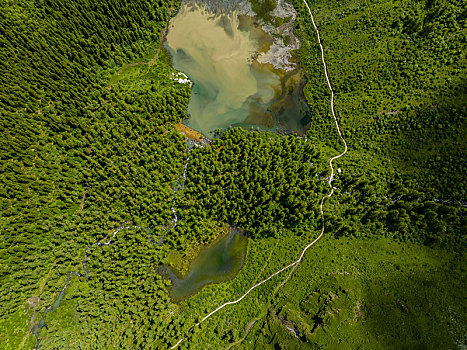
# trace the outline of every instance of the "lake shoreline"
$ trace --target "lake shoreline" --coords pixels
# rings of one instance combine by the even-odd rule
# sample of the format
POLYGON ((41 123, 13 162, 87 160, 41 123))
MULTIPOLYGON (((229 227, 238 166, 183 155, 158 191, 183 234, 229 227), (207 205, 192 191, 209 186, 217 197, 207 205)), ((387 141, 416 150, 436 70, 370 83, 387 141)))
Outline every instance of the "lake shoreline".
POLYGON ((241 270, 244 264, 247 252, 248 238, 245 232, 238 228, 230 227, 228 233, 221 234, 211 243, 201 248, 198 254, 190 263, 187 271, 183 273, 174 266, 166 265, 155 267, 155 272, 164 278, 169 280, 173 283, 168 288, 170 296, 174 302, 180 302, 196 294, 203 289, 206 285, 226 282, 233 279, 241 270))
POLYGON ((222 131, 235 126, 258 129, 285 134, 295 133, 303 135, 307 128, 310 112, 301 92, 297 91, 304 86, 298 78, 293 87, 288 78, 293 71, 302 70, 291 52, 301 46, 290 29, 296 17, 293 7, 289 8, 287 3, 279 2, 276 14, 288 20, 277 28, 261 19, 252 12, 236 9, 229 12, 214 12, 205 2, 190 1, 183 3, 177 16, 172 19, 167 36, 166 47, 170 54, 173 67, 183 72, 193 83, 187 113, 189 117, 183 120, 182 124, 210 139, 216 136, 218 130, 222 131), (269 54, 271 50, 281 44, 280 54, 269 54), (276 109, 273 105, 281 96, 285 98, 286 104, 278 103, 276 109), (267 59, 267 55, 275 58, 282 57, 281 62, 267 59), (284 43, 283 34, 289 41, 286 46, 284 43), (192 29, 187 32, 187 27, 192 29))

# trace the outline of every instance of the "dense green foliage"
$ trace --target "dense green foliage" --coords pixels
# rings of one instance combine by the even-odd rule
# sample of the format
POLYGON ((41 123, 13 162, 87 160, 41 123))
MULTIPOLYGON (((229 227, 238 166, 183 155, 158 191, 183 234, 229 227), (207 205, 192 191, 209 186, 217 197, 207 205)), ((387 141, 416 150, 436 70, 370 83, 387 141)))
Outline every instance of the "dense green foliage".
POLYGON ((171 188, 179 170, 185 145, 182 138, 167 123, 174 123, 182 117, 190 89, 170 81, 170 60, 164 52, 155 64, 142 69, 137 83, 123 75, 120 85, 108 86, 110 78, 124 63, 156 51, 161 31, 167 20, 167 4, 144 1, 128 3, 32 1, 2 3, 1 31, 2 53, 0 80, 2 85, 1 122, 1 169, 0 272, 1 344, 14 349, 25 344, 30 317, 50 306, 65 282, 63 278, 72 268, 82 272, 80 263, 84 256, 84 246, 106 237, 123 222, 128 221, 159 229, 171 218, 170 207, 171 188), (40 302, 32 303, 38 295, 40 302))
MULTIPOLYGON (((329 94, 325 82, 315 33, 302 0, 293 2, 299 14, 295 30, 303 45, 297 54, 309 80, 305 93, 314 115, 307 139, 234 129, 226 132, 209 146, 187 152, 185 140, 171 126, 184 116, 190 87, 170 81, 170 57, 158 44, 173 3, 145 1, 95 1, 21 0, 2 3, 0 14, 0 84, 0 150, 0 344, 7 349, 33 348, 35 340, 30 331, 64 286, 68 271, 83 272, 84 246, 108 240, 115 229, 125 223, 151 229, 126 228, 118 232, 111 246, 93 246, 88 260, 89 279, 73 277, 61 306, 47 316, 47 327, 40 330, 42 349, 167 348, 186 335, 182 348, 222 348, 242 339, 251 320, 258 319, 238 348, 404 348, 454 348, 465 343, 464 252, 466 246, 465 169, 465 133, 466 13, 461 1, 314 1, 311 5, 321 32, 340 123, 351 152, 336 163, 335 196, 325 204, 327 238, 309 252, 294 276, 276 295, 272 293, 285 274, 261 286, 240 304, 224 310, 190 333, 193 323, 218 306, 243 294, 251 285, 297 258, 298 251, 315 237, 319 227, 318 202, 326 192, 327 158, 341 150, 329 109, 329 94), (168 262, 183 271, 202 244, 212 242, 224 229, 223 222, 243 227, 251 237, 245 266, 234 281, 204 288, 199 294, 177 305, 171 301, 165 287, 169 283, 153 272, 155 266, 168 262), (173 192, 189 156, 184 190, 173 192), (171 227, 173 205, 178 217, 177 227, 171 227)), ((268 21, 275 2, 257 0, 252 6, 268 21)))
POLYGON ((339 191, 339 209, 338 213, 329 218, 332 229, 336 229, 336 235, 347 235, 360 236, 364 235, 379 236, 384 235, 394 237, 403 241, 419 242, 431 246, 441 246, 460 251, 465 250, 466 240, 465 235, 461 234, 466 229, 465 208, 461 203, 435 202, 424 194, 419 192, 396 176, 395 182, 384 188, 384 183, 376 177, 352 176, 345 174, 334 184, 341 188, 345 188, 346 192, 339 191))
MULTIPOLYGON (((336 108, 340 124, 351 151, 347 156, 337 162, 344 170, 335 178, 340 198, 335 198, 339 210, 333 215, 334 227, 340 230, 339 235, 384 235, 462 250, 466 247, 465 201, 466 188, 463 176, 466 166, 465 75, 467 71, 465 60, 465 10, 460 2, 410 2, 375 1, 370 3, 357 1, 333 2, 315 2, 311 4, 322 35, 327 63, 336 97, 336 108), (408 29, 416 12, 418 16, 417 30, 408 29)), ((311 82, 304 90, 315 113, 308 135, 320 149, 336 150, 340 149, 328 108, 329 94, 325 85, 319 52, 312 41, 304 40, 299 55, 311 82)), ((301 15, 296 27, 296 31, 301 38, 315 38, 308 12, 301 1, 295 1, 295 5, 301 15)))
POLYGON ((318 217, 317 204, 324 190, 322 182, 317 173, 318 152, 310 142, 296 138, 281 138, 273 134, 244 132, 239 129, 235 129, 224 134, 222 140, 216 138, 211 147, 195 149, 192 153, 193 160, 190 164, 185 192, 186 204, 194 211, 206 211, 208 216, 243 228, 249 232, 252 237, 258 237, 276 234, 284 227, 291 228, 304 221, 312 221, 318 217))
MULTIPOLYGON (((255 290, 245 302, 224 310, 201 326, 191 337, 189 344, 180 344, 183 349, 204 349, 207 345, 213 348, 225 348, 243 338, 250 322, 258 318, 245 340, 238 343, 233 349, 332 349, 336 348, 349 349, 365 348, 374 349, 418 348, 435 349, 439 348, 454 349, 465 342, 465 305, 462 300, 465 270, 459 262, 458 256, 410 243, 398 243, 391 239, 369 240, 358 238, 325 238, 307 256, 294 276, 272 300, 270 296, 281 277, 255 290)), ((237 296, 255 280, 259 280, 283 266, 282 261, 289 261, 296 256, 292 250, 299 243, 303 244, 307 240, 288 237, 281 240, 275 239, 256 241, 250 246, 249 259, 239 277, 226 288, 216 287, 202 292, 191 300, 184 311, 187 316, 196 311, 197 303, 205 305, 212 301, 211 294, 223 294, 232 291, 237 296)), ((231 300, 236 297, 226 295, 222 300, 231 300)))

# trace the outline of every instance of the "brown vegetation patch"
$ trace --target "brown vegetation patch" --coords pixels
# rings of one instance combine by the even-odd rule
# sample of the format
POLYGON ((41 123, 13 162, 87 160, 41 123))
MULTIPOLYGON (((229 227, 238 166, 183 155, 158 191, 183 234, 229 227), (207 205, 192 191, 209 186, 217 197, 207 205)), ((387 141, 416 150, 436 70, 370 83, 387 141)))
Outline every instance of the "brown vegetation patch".
POLYGON ((175 128, 181 133, 185 135, 189 138, 196 140, 197 142, 201 142, 203 137, 203 135, 197 131, 185 125, 180 121, 180 122, 175 125, 175 128))

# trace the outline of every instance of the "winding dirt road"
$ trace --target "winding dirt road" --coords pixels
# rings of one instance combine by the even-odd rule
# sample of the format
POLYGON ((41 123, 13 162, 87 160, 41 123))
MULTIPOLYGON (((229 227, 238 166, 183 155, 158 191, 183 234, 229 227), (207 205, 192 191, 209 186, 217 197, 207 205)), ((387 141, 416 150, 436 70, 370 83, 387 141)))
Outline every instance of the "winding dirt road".
MULTIPOLYGON (((286 279, 278 288, 281 288, 289 279, 298 267, 308 249, 320 240, 324 234, 325 230, 325 224, 323 207, 324 201, 332 196, 334 192, 332 184, 334 172, 333 162, 343 156, 348 152, 348 147, 346 142, 342 135, 337 118, 335 114, 334 105, 334 93, 330 81, 324 56, 324 49, 322 45, 319 31, 316 25, 310 8, 306 0, 303 0, 307 8, 316 33, 321 52, 321 59, 322 61, 327 85, 331 93, 330 105, 332 114, 340 140, 341 140, 344 145, 344 150, 345 151, 329 159, 329 166, 331 170, 331 174, 328 180, 328 185, 331 190, 327 195, 323 196, 320 202, 320 214, 322 222, 322 226, 321 231, 317 238, 307 245, 302 251, 298 259, 279 270, 275 272, 265 279, 257 283, 251 287, 239 298, 233 301, 226 302, 208 314, 195 324, 192 329, 198 326, 207 319, 225 307, 229 305, 237 304, 247 296, 252 291, 282 272, 294 266, 295 266, 286 279)), ((185 338, 181 338, 171 349, 175 349, 185 338)))
MULTIPOLYGON (((157 60, 159 56, 161 50, 168 30, 169 23, 172 17, 171 18, 174 7, 173 9, 174 4, 174 0, 172 0, 172 1, 168 9, 168 16, 165 27, 161 32, 159 45, 154 57, 149 61, 147 62, 139 61, 141 62, 135 62, 127 64, 121 68, 115 73, 114 77, 115 77, 121 74, 126 68, 135 66, 140 65, 148 65, 149 67, 153 65, 157 60)), ((112 85, 112 83, 110 83, 108 87, 109 91, 111 89, 112 85)))

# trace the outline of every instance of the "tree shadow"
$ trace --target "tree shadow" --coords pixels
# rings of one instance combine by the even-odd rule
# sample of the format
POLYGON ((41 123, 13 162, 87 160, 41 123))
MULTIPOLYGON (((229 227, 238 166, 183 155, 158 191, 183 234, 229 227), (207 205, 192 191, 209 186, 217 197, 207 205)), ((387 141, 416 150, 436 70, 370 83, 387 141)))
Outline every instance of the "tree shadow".
POLYGON ((442 270, 428 271, 402 271, 379 280, 377 285, 370 283, 364 293, 362 304, 362 313, 369 331, 385 349, 458 349, 460 344, 465 344, 465 296, 463 292, 465 285, 462 276, 451 276, 442 270))
POLYGON ((399 174, 406 179, 414 178, 419 190, 439 198, 461 200, 465 198, 465 183, 463 179, 463 174, 467 169, 467 127, 466 119, 467 111, 467 86, 465 82, 452 88, 453 94, 449 97, 441 96, 434 100, 430 104, 418 109, 406 109, 399 111, 391 111, 378 115, 368 127, 376 134, 377 147, 384 159, 388 159, 394 166, 399 174))

